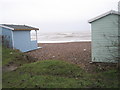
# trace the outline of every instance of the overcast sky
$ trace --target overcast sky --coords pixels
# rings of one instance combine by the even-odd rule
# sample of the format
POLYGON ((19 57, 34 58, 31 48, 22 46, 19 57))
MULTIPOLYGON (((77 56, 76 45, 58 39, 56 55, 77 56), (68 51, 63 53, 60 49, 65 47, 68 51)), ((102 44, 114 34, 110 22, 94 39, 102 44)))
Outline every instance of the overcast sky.
POLYGON ((88 20, 101 14, 111 10, 117 10, 118 6, 117 4, 119 0, 0 0, 0 23, 3 24, 3 23, 8 24, 23 24, 38 27, 43 32, 50 32, 54 31, 58 32, 63 31, 88 31, 90 30, 90 26, 88 22, 88 20))

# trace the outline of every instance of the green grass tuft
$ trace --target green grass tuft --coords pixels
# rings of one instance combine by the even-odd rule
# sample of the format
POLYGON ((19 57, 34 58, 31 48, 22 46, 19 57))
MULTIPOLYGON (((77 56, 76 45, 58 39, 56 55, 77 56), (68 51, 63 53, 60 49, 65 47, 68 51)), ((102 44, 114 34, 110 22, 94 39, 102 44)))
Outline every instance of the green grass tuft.
POLYGON ((14 50, 9 48, 3 47, 2 48, 2 66, 10 65, 13 64, 18 65, 16 66, 22 65, 26 63, 34 62, 36 60, 31 57, 26 55, 18 50, 14 50))
POLYGON ((57 60, 46 60, 44 61, 37 62, 33 63, 24 65, 18 69, 18 71, 23 72, 25 73, 29 71, 31 74, 46 75, 60 76, 67 77, 82 77, 83 71, 85 73, 80 67, 76 66, 76 65, 61 61, 57 60))
POLYGON ((6 72, 4 73, 3 80, 3 87, 33 87, 52 88, 56 88, 60 87, 67 88, 71 87, 72 88, 81 88, 90 84, 89 79, 83 77, 87 76, 86 75, 85 71, 83 70, 79 67, 73 64, 70 64, 66 62, 55 60, 44 60, 46 61, 42 61, 29 64, 26 64, 20 67, 15 71, 10 72, 12 73, 6 72))

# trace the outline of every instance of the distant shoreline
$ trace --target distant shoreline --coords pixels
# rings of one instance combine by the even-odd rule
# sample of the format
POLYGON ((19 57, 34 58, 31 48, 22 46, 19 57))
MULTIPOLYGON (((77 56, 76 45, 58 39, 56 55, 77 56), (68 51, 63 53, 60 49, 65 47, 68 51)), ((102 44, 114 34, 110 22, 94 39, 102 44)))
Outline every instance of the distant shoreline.
POLYGON ((66 43, 79 42, 91 42, 91 40, 80 40, 78 41, 38 41, 38 43, 66 43))

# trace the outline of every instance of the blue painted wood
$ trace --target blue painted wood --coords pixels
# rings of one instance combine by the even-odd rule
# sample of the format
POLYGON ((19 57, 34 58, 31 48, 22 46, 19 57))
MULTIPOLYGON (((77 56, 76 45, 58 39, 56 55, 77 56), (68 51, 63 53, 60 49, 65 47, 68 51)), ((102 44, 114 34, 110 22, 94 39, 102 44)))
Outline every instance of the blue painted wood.
POLYGON ((13 36, 14 34, 13 38, 14 36, 14 48, 21 50, 22 52, 26 52, 32 50, 37 49, 37 41, 31 41, 30 35, 30 31, 13 31, 13 36))
POLYGON ((100 19, 93 22, 92 23, 91 25, 92 29, 92 61, 95 62, 115 62, 117 61, 118 53, 118 15, 109 15, 107 16, 106 16, 100 19))
POLYGON ((0 36, 2 36, 2 27, 0 27, 0 36))
POLYGON ((25 52, 37 49, 38 48, 37 45, 37 40, 31 41, 30 32, 31 31, 22 30, 24 31, 16 31, 2 27, 0 27, 0 32, 3 32, 1 33, 0 34, 1 35, 2 35, 6 37, 6 40, 10 41, 9 42, 10 47, 13 48, 18 49, 23 52, 25 52))
POLYGON ((3 42, 7 44, 7 40, 9 43, 9 47, 12 48, 13 47, 12 36, 12 31, 11 30, 6 28, 0 27, 0 32, 2 32, 2 34, 0 34, 1 35, 3 35, 5 40, 5 41, 3 42))

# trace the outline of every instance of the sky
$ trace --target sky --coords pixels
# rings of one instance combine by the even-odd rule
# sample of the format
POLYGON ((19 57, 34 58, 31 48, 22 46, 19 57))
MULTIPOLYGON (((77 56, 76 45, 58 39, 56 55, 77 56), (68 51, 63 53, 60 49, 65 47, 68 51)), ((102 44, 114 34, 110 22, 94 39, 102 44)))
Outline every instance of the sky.
POLYGON ((116 10, 117 12, 118 6, 118 1, 120 0, 0 0, 0 24, 20 24, 28 25, 36 27, 40 29, 40 32, 61 32, 80 31, 84 31, 89 32, 90 30, 90 25, 88 22, 88 20, 106 12, 112 10, 116 10))

